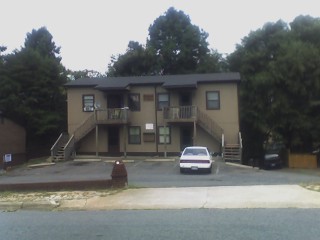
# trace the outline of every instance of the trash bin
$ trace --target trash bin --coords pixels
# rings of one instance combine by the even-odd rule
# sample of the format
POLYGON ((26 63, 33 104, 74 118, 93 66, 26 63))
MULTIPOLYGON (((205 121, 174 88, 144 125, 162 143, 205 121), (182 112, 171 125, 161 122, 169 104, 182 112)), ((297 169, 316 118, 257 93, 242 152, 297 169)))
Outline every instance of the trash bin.
POLYGON ((128 184, 127 171, 125 165, 122 160, 116 160, 114 163, 111 175, 112 179, 112 187, 118 188, 122 188, 127 186, 128 184))

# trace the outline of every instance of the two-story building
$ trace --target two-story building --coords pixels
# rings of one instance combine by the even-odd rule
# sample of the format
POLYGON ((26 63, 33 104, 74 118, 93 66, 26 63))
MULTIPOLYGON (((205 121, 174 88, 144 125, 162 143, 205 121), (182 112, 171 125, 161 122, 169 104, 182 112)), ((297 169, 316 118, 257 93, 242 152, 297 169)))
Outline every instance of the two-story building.
POLYGON ((125 77, 83 78, 66 83, 68 108, 68 134, 62 134, 53 148, 52 154, 56 159, 69 157, 72 153, 112 156, 142 155, 157 156, 178 155, 184 147, 192 145, 200 145, 207 146, 212 152, 225 152, 226 147, 235 148, 236 153, 232 160, 240 161, 241 147, 241 135, 239 131, 238 86, 240 79, 240 73, 214 73, 210 74, 175 75, 157 76, 125 77))

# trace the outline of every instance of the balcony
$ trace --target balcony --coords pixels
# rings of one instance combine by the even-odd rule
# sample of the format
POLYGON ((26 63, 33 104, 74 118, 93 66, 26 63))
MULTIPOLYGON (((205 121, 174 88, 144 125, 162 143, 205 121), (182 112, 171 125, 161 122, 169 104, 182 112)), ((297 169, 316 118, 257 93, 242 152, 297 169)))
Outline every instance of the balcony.
POLYGON ((130 110, 127 108, 114 108, 110 109, 96 109, 95 112, 96 123, 99 124, 128 124, 129 122, 129 114, 130 110))
POLYGON ((182 106, 178 107, 164 107, 163 112, 164 119, 167 123, 176 124, 183 123, 192 122, 196 123, 206 131, 212 136, 215 137, 219 142, 223 141, 221 139, 224 131, 211 117, 204 112, 199 109, 195 106, 182 106))
POLYGON ((164 107, 163 111, 164 115, 164 119, 168 122, 172 122, 170 123, 177 122, 192 122, 196 121, 197 115, 197 110, 196 106, 179 106, 175 107, 164 107))

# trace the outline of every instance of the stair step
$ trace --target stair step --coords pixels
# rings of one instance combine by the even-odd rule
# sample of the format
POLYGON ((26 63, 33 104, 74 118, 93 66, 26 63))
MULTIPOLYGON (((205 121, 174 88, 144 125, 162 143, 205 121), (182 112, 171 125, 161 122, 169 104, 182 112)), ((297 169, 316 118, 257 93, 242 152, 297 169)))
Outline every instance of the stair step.
POLYGON ((240 162, 241 160, 241 152, 240 145, 238 144, 227 144, 224 149, 224 161, 229 162, 240 162))

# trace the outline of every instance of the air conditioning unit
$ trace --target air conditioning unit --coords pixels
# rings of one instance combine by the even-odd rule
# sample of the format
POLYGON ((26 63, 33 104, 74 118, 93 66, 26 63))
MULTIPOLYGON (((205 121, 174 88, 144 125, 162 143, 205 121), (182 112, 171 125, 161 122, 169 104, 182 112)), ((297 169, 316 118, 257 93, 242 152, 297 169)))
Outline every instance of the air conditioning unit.
POLYGON ((93 106, 85 106, 84 109, 85 112, 92 111, 94 110, 93 106))

